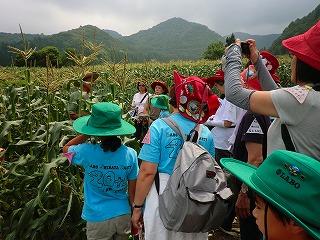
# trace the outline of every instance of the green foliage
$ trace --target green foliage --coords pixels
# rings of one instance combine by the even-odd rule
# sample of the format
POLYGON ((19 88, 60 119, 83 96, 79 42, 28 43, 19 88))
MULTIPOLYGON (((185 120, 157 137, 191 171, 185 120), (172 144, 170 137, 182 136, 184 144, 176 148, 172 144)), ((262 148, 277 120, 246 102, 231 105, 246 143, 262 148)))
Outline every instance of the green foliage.
POLYGON ((235 36, 233 33, 228 37, 226 37, 226 46, 228 46, 235 42, 236 38, 235 40, 235 36))
POLYGON ((285 39, 289 38, 293 36, 301 34, 308 30, 311 27, 317 22, 320 20, 320 5, 318 5, 313 11, 306 16, 300 19, 299 18, 289 24, 284 30, 280 36, 280 37, 275 40, 272 45, 270 49, 274 54, 282 54, 286 53, 286 51, 282 46, 281 42, 285 39))
POLYGON ((53 46, 47 46, 38 51, 37 54, 34 60, 36 62, 36 66, 42 67, 46 67, 46 59, 48 56, 48 60, 52 63, 53 66, 59 66, 60 53, 58 49, 59 48, 57 48, 53 46))
POLYGON ((207 49, 203 54, 204 59, 215 60, 221 59, 221 58, 225 51, 225 47, 223 43, 221 42, 214 42, 209 45, 207 49))

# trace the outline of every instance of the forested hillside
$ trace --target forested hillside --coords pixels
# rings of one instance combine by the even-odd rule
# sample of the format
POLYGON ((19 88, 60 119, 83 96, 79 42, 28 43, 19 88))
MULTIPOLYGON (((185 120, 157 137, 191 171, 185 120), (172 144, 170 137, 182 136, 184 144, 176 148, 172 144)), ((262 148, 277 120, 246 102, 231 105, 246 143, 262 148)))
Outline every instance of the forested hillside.
POLYGON ((273 43, 270 49, 273 53, 277 54, 281 54, 285 53, 285 51, 281 44, 282 40, 289 38, 289 37, 303 33, 316 23, 316 22, 320 20, 320 5, 318 5, 313 11, 306 16, 300 19, 299 18, 292 22, 287 26, 279 37, 273 43))

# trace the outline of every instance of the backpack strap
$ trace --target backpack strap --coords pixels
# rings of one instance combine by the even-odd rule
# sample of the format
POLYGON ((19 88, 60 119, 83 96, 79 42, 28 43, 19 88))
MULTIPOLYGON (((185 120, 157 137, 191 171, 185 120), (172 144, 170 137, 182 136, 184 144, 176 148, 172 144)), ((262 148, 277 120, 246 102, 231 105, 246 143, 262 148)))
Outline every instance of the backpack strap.
POLYGON ((142 103, 144 99, 145 99, 148 94, 148 92, 146 92, 146 93, 142 99, 141 99, 140 103, 142 103))
POLYGON ((191 141, 197 143, 198 143, 199 137, 201 134, 201 132, 202 128, 200 128, 200 124, 196 124, 196 125, 190 132, 187 136, 186 138, 183 132, 179 126, 171 117, 166 117, 168 118, 162 118, 163 121, 166 122, 169 127, 176 133, 183 138, 184 141, 191 141))
POLYGON ((296 150, 294 146, 289 132, 287 128, 286 124, 281 124, 281 134, 284 144, 286 148, 286 150, 296 152, 296 150))
POLYGON ((182 137, 185 142, 186 140, 186 139, 181 129, 180 128, 172 118, 168 117, 166 118, 162 118, 163 121, 177 134, 182 137))
POLYGON ((199 139, 200 139, 199 136, 201 136, 201 132, 202 128, 200 128, 200 124, 197 123, 195 127, 191 130, 187 137, 187 141, 192 141, 190 142, 198 143, 199 139))
MULTIPOLYGON (((169 117, 165 118, 161 118, 175 133, 182 137, 184 141, 186 140, 181 130, 177 124, 169 117)), ((159 195, 160 190, 160 186, 159 171, 157 170, 154 180, 155 181, 155 185, 158 195, 159 195)))

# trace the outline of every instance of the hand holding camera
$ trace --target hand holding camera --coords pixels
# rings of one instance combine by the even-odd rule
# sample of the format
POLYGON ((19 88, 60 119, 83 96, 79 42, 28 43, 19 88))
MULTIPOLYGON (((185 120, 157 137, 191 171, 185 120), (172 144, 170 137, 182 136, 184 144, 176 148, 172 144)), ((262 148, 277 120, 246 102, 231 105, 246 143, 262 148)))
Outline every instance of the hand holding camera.
POLYGON ((241 47, 241 51, 243 55, 249 58, 250 56, 250 44, 247 42, 241 41, 240 45, 241 47))

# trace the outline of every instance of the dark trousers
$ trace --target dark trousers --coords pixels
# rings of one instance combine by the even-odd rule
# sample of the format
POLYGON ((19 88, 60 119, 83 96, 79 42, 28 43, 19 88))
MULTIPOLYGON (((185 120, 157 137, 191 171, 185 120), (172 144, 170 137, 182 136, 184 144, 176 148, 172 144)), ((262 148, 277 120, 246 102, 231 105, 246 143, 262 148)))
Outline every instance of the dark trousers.
MULTIPOLYGON (((237 199, 235 194, 228 200, 228 211, 226 215, 225 219, 221 227, 226 230, 231 230, 232 228, 232 224, 234 220, 235 216, 235 203, 237 199)), ((233 155, 227 150, 215 148, 215 159, 218 164, 222 167, 220 163, 220 159, 223 158, 229 158, 233 155)), ((236 191, 234 181, 232 180, 232 176, 227 176, 227 180, 228 186, 232 191, 232 192, 236 191)))
POLYGON ((142 141, 144 137, 148 130, 148 123, 147 123, 143 121, 136 121, 135 120, 134 125, 136 129, 135 138, 140 142, 142 141))

